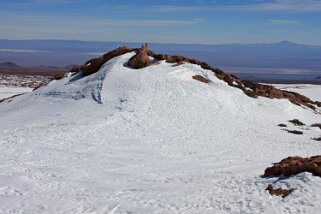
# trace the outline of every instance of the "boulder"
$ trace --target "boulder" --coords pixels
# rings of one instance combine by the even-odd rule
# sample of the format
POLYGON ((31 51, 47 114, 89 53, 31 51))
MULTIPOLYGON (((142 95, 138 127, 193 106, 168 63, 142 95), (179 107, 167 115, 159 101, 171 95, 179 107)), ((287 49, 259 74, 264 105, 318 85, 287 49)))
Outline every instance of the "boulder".
POLYGON ((280 175, 289 176, 298 174, 302 172, 309 172, 316 176, 320 176, 321 178, 321 156, 313 156, 309 158, 304 158, 297 156, 293 156, 295 157, 289 157, 280 161, 279 163, 274 163, 272 167, 265 168, 264 177, 275 176, 282 176, 280 175))
POLYGON ((147 43, 143 44, 141 48, 136 51, 136 55, 135 55, 129 59, 128 64, 128 66, 134 69, 138 69, 146 67, 152 64, 152 62, 149 57, 148 54, 147 43))

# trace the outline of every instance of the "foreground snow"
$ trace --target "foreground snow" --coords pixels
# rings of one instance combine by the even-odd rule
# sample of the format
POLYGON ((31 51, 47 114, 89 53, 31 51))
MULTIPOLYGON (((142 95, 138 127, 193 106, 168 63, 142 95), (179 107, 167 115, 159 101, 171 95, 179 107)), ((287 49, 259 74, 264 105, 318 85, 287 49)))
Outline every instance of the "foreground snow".
POLYGON ((321 178, 305 173, 284 180, 260 178, 265 168, 285 157, 295 155, 308 156, 320 154, 321 144, 310 139, 321 135, 320 130, 308 127, 298 128, 288 124, 290 129, 303 129, 304 134, 299 136, 290 134, 280 129, 277 125, 297 117, 308 125, 321 121, 320 115, 292 104, 286 100, 255 99, 245 96, 242 91, 231 87, 216 78, 212 72, 204 70, 195 65, 186 64, 175 67, 163 62, 140 70, 134 70, 124 67, 124 63, 134 54, 130 53, 107 62, 99 72, 81 79, 79 74, 59 81, 54 81, 45 87, 18 98, 11 102, 0 105, 0 150, 0 213, 222 213, 317 213, 321 208, 321 178), (269 196, 264 189, 272 183, 277 186, 296 188, 295 192, 285 199, 269 196), (205 84, 192 79, 195 74, 200 74, 211 80, 212 84, 205 84))
POLYGON ((30 92, 34 89, 26 87, 25 87, 0 87, 0 100, 6 98, 19 94, 24 93, 30 92))

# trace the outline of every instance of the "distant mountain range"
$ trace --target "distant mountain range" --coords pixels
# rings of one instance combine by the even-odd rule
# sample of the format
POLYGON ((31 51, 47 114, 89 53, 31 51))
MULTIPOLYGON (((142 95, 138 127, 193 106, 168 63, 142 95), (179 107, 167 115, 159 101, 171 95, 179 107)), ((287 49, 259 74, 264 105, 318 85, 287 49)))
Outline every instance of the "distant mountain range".
POLYGON ((1 64, 0 62, 0 67, 10 67, 15 68, 20 67, 20 66, 12 62, 2 62, 1 64))

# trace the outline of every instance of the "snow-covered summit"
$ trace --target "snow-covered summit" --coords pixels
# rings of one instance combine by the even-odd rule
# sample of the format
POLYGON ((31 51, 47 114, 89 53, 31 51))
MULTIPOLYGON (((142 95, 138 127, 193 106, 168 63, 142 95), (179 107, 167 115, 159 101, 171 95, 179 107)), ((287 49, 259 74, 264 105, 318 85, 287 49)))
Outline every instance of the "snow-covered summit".
MULTIPOLYGON (((55 84, 53 82, 42 90, 38 90, 36 94, 45 94, 54 97, 70 97, 76 100, 87 97, 90 97, 99 103, 102 102, 101 94, 103 84, 106 78, 106 73, 116 70, 122 71, 136 69, 140 69, 148 67, 151 70, 166 70, 169 72, 175 71, 180 69, 182 64, 192 66, 189 70, 192 79, 207 83, 213 83, 218 79, 226 82, 229 86, 237 88, 243 91, 245 95, 255 98, 259 96, 271 98, 286 99, 295 104, 310 108, 314 110, 318 107, 321 107, 321 102, 312 100, 295 92, 290 92, 278 89, 272 86, 259 84, 248 81, 243 81, 236 77, 220 70, 212 67, 205 63, 200 61, 182 56, 174 56, 157 54, 147 49, 147 43, 140 48, 134 49, 124 46, 107 53, 100 57, 92 59, 87 62, 81 67, 76 67, 72 68, 67 78, 55 84), (123 57, 128 54, 132 54, 129 58, 123 57), (206 77, 210 74, 212 74, 210 79, 206 77), (115 63, 115 58, 120 60, 115 63), (168 64, 164 68, 164 63, 168 64), (171 67, 178 67, 169 69, 171 67), (196 71, 203 71, 201 72, 194 72, 196 71)), ((59 80, 65 77, 64 73, 59 73, 53 78, 59 80)))
POLYGON ((51 81, 49 84, 29 93, 4 102, 0 104, 0 143, 2 154, 0 158, 1 175, 0 180, 0 213, 130 213, 284 213, 291 212, 312 213, 320 209, 321 199, 321 179, 306 173, 280 181, 276 178, 261 178, 265 168, 285 157, 295 155, 308 156, 320 154, 321 144, 311 139, 320 135, 320 130, 308 126, 321 121, 320 108, 313 109, 303 106, 295 105, 286 99, 272 99, 260 96, 256 98, 244 95, 244 91, 219 78, 214 72, 199 65, 191 63, 171 63, 151 57, 152 64, 144 68, 133 69, 128 66, 128 62, 136 53, 132 51, 112 58, 103 64, 97 72, 87 75, 81 72, 68 74, 65 78, 51 81), (271 197, 264 189, 271 183, 276 186, 296 188, 294 192, 285 199, 271 197), (281 123, 286 123, 288 129, 300 129, 304 135, 292 135, 277 126, 281 123), (287 121, 296 118, 301 119, 307 126, 297 127, 287 121), (209 83, 200 82, 195 76, 205 78, 209 83))

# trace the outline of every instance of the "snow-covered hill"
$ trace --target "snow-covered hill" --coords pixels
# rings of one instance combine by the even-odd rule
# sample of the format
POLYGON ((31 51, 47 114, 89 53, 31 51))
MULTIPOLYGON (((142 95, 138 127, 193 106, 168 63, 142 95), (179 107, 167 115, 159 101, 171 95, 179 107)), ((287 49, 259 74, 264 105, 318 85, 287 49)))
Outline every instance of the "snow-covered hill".
POLYGON ((197 65, 186 63, 175 67, 163 61, 142 69, 132 69, 126 66, 127 60, 135 54, 131 52, 109 60, 98 72, 85 77, 78 73, 57 81, 52 81, 46 86, 12 100, 0 104, 0 169, 0 213, 272 213, 318 213, 321 209, 321 178, 305 173, 286 179, 260 177, 267 166, 286 157, 295 155, 308 156, 321 154, 321 143, 310 139, 321 136, 321 130, 308 126, 321 121, 321 115, 310 109, 297 106, 284 99, 252 98, 247 96, 240 90, 217 78, 214 73, 197 65), (265 189, 269 184, 297 189, 285 199, 270 196, 265 189), (287 124, 288 129, 302 130, 304 135, 293 135, 277 127, 281 123, 287 124), (296 118, 308 125, 301 127, 296 127, 286 121, 296 118), (208 84, 192 79, 196 75, 200 75, 210 80, 208 84))

